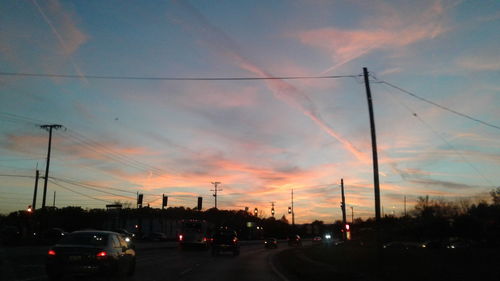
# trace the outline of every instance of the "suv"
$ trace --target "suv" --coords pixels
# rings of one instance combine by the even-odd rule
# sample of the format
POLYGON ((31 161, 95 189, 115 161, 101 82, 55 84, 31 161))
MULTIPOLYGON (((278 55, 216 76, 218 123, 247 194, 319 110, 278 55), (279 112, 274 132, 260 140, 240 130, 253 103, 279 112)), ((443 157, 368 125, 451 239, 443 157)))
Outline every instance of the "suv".
POLYGON ((240 251, 237 234, 234 230, 222 229, 216 232, 213 237, 212 246, 212 255, 217 256, 221 252, 227 251, 228 252, 232 252, 234 256, 239 255, 240 251))

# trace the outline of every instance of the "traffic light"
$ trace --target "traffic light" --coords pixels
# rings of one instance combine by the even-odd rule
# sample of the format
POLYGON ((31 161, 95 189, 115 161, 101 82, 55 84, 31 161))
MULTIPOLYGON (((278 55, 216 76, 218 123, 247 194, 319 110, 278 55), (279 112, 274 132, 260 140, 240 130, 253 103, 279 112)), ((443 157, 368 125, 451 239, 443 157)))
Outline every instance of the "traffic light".
POLYGON ((258 209, 256 207, 254 210, 254 214, 256 217, 258 213, 258 209))
POLYGON ((166 207, 168 203, 168 196, 163 196, 163 198, 162 207, 166 207))
POLYGON ((288 207, 288 214, 291 214, 292 212, 292 211, 291 207, 288 207))
POLYGON ((137 200, 137 205, 141 206, 142 208, 143 198, 143 194, 139 194, 137 200))
POLYGON ((198 197, 198 202, 197 207, 198 211, 201 211, 202 207, 202 199, 203 199, 202 197, 198 197))
POLYGON ((272 216, 276 215, 275 214, 275 211, 273 207, 271 210, 272 216))
POLYGON ((347 224, 345 226, 346 231, 350 231, 350 226, 351 225, 347 224))
POLYGON ((31 213, 33 210, 32 211, 32 207, 30 204, 27 209, 27 212, 31 213))

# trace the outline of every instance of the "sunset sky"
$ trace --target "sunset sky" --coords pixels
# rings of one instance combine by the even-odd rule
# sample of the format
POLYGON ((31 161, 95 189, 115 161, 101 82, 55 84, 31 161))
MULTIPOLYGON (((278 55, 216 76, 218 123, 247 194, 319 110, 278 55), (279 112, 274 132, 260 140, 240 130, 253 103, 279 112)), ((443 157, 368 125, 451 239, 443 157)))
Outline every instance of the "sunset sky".
MULTIPOLYGON (((169 196, 169 206, 196 207, 196 197, 203 196, 204 209, 213 207, 212 181, 221 181, 218 203, 220 209, 259 208, 264 216, 270 216, 271 202, 275 201, 276 217, 282 217, 290 204, 290 191, 294 190, 296 222, 303 223, 317 219, 329 222, 340 219, 340 178, 344 179, 349 218, 353 205, 355 217, 374 217, 373 177, 369 118, 362 69, 367 67, 371 75, 380 168, 381 202, 386 214, 402 214, 405 195, 409 211, 418 197, 428 195, 435 198, 479 200, 500 183, 500 1, 146 1, 1 1, 0 6, 0 72, 73 75, 78 78, 0 76, 0 214, 22 209, 31 204, 36 166, 43 175, 49 134, 37 126, 43 124, 61 124, 66 128, 54 131, 47 201, 52 206, 53 191, 57 191, 56 206, 80 205, 85 208, 99 208, 116 200, 133 202, 137 192, 144 193, 144 202, 159 208, 163 193, 169 196), (353 76, 333 79, 199 81, 181 81, 130 79, 94 79, 84 76, 216 78, 220 77, 329 76, 353 76), (486 123, 477 122, 411 96, 380 81, 386 81, 418 96, 486 123)), ((37 207, 41 206, 43 180, 40 180, 37 207)))

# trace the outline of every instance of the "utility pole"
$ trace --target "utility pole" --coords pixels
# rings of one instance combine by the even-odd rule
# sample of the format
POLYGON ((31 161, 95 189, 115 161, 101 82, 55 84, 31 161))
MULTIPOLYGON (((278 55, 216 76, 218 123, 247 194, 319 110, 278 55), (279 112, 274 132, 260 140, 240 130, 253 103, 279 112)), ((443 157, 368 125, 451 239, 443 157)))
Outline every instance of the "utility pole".
POLYGON ((380 190, 379 183, 378 160, 375 124, 373 110, 373 106, 370 87, 369 82, 368 71, 366 67, 364 67, 363 70, 365 86, 368 104, 369 114, 370 120, 371 136, 372 146, 373 168, 374 184, 375 206, 375 213, 376 221, 377 225, 380 224, 381 215, 380 208, 380 190))
POLYGON ((54 129, 58 129, 62 128, 62 125, 54 124, 50 125, 42 125, 39 127, 46 130, 49 132, 49 136, 48 149, 46 165, 44 181, 43 199, 42 202, 42 209, 45 208, 46 198, 47 187, 49 170, 50 162, 51 146, 52 134, 52 130, 54 129))
POLYGON ((355 223, 354 222, 354 207, 352 206, 350 206, 351 210, 351 216, 352 216, 351 220, 351 224, 355 223))
POLYGON ((270 202, 272 206, 271 211, 272 217, 276 216, 275 215, 275 208, 274 210, 275 201, 271 201, 273 202, 270 202))
POLYGON ((55 207, 56 193, 56 191, 54 191, 53 196, 53 207, 55 207))
POLYGON ((214 194, 213 195, 215 199, 215 209, 217 209, 217 193, 218 191, 222 191, 222 189, 218 189, 218 185, 222 183, 220 182, 212 182, 213 186, 214 184, 214 189, 210 191, 214 191, 214 194))
POLYGON ((406 205, 406 194, 404 197, 404 216, 406 217, 407 216, 406 205))
POLYGON ((32 206, 32 210, 36 210, 36 205, 37 193, 39 177, 39 171, 37 168, 36 173, 35 184, 34 188, 34 192, 32 206))
POLYGON ((291 194, 291 204, 292 224, 293 228, 295 226, 294 213, 294 204, 293 193, 293 189, 292 187, 291 194))
POLYGON ((346 208, 344 190, 344 183, 342 178, 341 181, 341 201, 342 219, 343 237, 345 241, 347 239, 346 226, 347 223, 346 218, 346 208))

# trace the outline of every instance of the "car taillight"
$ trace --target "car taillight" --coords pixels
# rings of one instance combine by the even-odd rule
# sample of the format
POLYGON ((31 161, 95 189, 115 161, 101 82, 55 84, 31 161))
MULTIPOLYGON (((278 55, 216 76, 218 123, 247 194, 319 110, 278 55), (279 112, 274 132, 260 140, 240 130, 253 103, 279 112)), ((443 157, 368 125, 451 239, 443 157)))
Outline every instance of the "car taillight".
POLYGON ((106 251, 102 251, 98 253, 97 252, 96 257, 106 257, 107 255, 106 251))
POLYGON ((207 242, 207 238, 205 236, 203 239, 203 242, 207 242))
POLYGON ((49 250, 48 253, 49 256, 55 256, 56 254, 57 253, 53 250, 49 250))
POLYGON ((239 240, 237 238, 233 238, 232 242, 233 240, 233 243, 235 243, 239 240))
POLYGON ((183 235, 181 235, 183 234, 179 235, 179 241, 183 241, 183 235))

